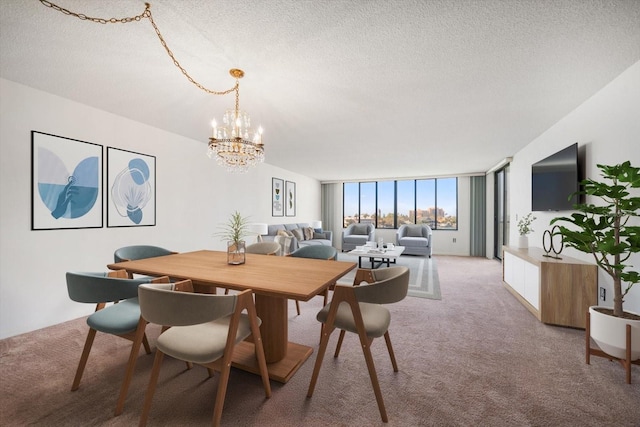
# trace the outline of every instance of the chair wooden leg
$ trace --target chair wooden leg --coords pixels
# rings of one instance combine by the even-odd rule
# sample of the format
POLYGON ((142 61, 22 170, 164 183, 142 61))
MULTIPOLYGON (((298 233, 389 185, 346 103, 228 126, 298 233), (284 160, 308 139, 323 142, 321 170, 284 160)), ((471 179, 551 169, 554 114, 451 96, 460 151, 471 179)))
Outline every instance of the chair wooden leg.
POLYGON ((230 371, 230 365, 231 361, 224 360, 223 362, 220 374, 218 381, 219 381, 215 402, 213 417, 213 426, 216 427, 220 426, 222 413, 223 408, 224 404, 230 371))
POLYGON ((388 422, 388 419, 376 371, 370 348, 373 339, 369 339, 362 331, 359 334, 362 347, 374 392, 381 416, 383 422, 388 422))
POLYGON ((122 413, 128 390, 128 388, 131 382, 135 368, 136 362, 139 354, 140 346, 146 337, 145 332, 147 322, 141 317, 140 318, 132 345, 124 379, 122 384, 120 393, 117 402, 115 412, 115 417, 122 413))
POLYGON ((297 315, 300 315, 301 314, 300 309, 299 301, 297 300, 295 300, 296 309, 297 311, 297 315))
POLYGON ((330 327, 326 324, 324 324, 322 337, 318 351, 311 380, 308 391, 307 397, 312 397, 323 360, 328 344, 329 338, 335 327, 330 327))
POLYGON ((164 354, 160 350, 156 350, 156 354, 149 383, 146 394, 142 412, 139 424, 140 427, 146 426, 147 421, 150 410, 153 397, 156 388, 159 375, 160 369, 163 359, 164 354))
POLYGON ((395 356, 393 349, 388 331, 387 331, 384 336, 386 344, 391 360, 394 372, 398 372, 398 368, 395 356))
POLYGON ((82 377, 95 336, 97 331, 94 329, 90 328, 86 338, 85 343, 83 350, 76 373, 72 386, 71 391, 75 391, 79 388, 80 382, 82 377))
MULTIPOLYGON (((211 378, 214 376, 215 372, 215 370, 211 368, 207 368, 208 374, 210 379, 211 378)), ((189 364, 190 364, 190 362, 186 362, 189 364)))
POLYGON ((265 396, 269 399, 271 396, 271 390, 269 374, 267 369, 266 358, 264 352, 264 348, 258 324, 257 323, 256 315, 250 313, 250 320, 255 351, 256 358, 258 362, 259 369, 265 391, 265 396))
POLYGON ((337 345, 336 344, 336 349, 334 354, 334 358, 337 358, 339 355, 340 350, 342 345, 345 334, 345 330, 341 330, 340 333, 337 345))
POLYGON ((146 332, 143 336, 142 343, 145 349, 146 354, 151 354, 151 350, 146 334, 146 332))

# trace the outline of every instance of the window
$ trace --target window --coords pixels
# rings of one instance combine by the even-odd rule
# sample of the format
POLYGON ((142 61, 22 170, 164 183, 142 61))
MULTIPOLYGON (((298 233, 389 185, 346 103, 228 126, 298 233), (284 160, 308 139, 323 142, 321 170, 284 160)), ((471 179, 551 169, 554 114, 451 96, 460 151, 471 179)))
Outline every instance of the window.
POLYGON ((416 223, 426 224, 433 229, 435 229, 436 221, 436 180, 431 179, 427 180, 416 180, 416 223))
POLYGON ((389 228, 391 229, 395 228, 395 182, 392 181, 377 182, 377 198, 378 202, 377 209, 377 228, 389 228))
POLYGON ((359 214, 359 183, 344 183, 343 188, 343 227, 346 228, 349 224, 358 223, 360 219, 359 214))
POLYGON ((397 226, 405 224, 411 224, 415 223, 415 180, 404 180, 402 181, 397 181, 397 226))
POLYGON ((388 181, 355 183, 343 183, 343 224, 345 228, 350 224, 359 222, 364 223, 372 223, 378 228, 396 228, 403 224, 424 223, 434 229, 447 230, 457 230, 457 178, 439 178, 431 179, 388 181))
POLYGON ((369 223, 376 224, 376 182, 369 182, 367 183, 360 183, 360 223, 369 223))

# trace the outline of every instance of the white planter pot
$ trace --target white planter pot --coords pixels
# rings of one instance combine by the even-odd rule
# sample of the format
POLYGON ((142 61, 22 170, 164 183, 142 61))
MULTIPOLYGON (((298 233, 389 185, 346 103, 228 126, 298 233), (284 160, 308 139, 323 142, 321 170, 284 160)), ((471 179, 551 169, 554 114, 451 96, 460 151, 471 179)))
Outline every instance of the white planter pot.
MULTIPOLYGON (((595 309, 599 306, 592 306, 589 308, 590 318, 590 333, 591 337, 601 350, 610 355, 620 359, 626 359, 626 325, 631 324, 631 361, 640 359, 640 320, 633 320, 616 317, 601 313, 595 309)), ((633 314, 637 313, 628 312, 633 314)))
POLYGON ((522 248, 524 249, 528 248, 528 237, 525 235, 520 235, 519 237, 518 244, 518 248, 522 248))

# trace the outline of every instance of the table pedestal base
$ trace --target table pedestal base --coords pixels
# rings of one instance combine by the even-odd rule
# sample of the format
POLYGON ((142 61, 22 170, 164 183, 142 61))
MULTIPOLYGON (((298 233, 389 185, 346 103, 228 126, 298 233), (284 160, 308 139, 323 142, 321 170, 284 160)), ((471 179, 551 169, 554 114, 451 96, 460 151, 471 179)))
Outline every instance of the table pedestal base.
MULTIPOLYGON (((287 382, 310 356, 314 350, 310 347, 299 344, 288 342, 286 354, 282 360, 272 363, 266 364, 270 379, 283 383, 287 382)), ((248 341, 244 341, 236 345, 232 362, 232 366, 252 373, 259 374, 255 353, 254 344, 248 341)))

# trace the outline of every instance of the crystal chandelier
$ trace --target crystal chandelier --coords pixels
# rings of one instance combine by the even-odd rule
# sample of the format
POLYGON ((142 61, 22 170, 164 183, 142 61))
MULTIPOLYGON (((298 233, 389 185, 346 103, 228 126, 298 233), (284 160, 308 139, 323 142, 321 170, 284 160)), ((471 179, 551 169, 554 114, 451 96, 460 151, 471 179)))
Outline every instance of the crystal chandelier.
POLYGON ((221 126, 214 119, 211 123, 213 130, 213 136, 209 139, 208 156, 216 159, 217 163, 232 172, 245 172, 252 166, 264 162, 264 147, 262 141, 262 126, 255 130, 251 127, 251 121, 249 116, 246 112, 239 109, 239 79, 244 76, 244 71, 237 69, 231 69, 230 73, 236 80, 236 85, 234 89, 236 94, 235 103, 235 108, 227 110, 223 116, 221 126))

